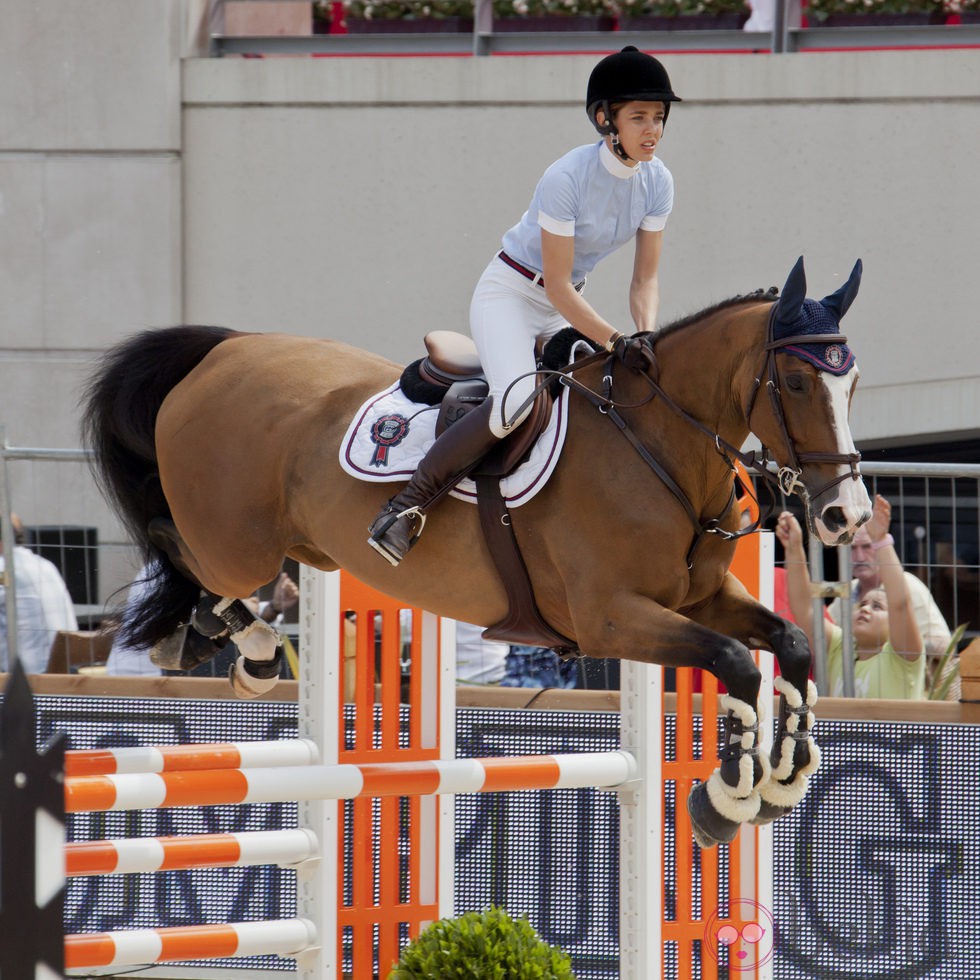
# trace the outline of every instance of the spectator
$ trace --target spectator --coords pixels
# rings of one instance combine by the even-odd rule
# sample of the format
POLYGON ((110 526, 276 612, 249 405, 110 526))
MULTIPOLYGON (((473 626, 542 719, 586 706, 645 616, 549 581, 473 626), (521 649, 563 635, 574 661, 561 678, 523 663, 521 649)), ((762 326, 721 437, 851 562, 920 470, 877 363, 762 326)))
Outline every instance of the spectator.
MULTIPOLYGON (((863 698, 921 699, 925 696, 923 643, 915 619, 903 569, 887 532, 889 517, 887 509, 877 505, 867 528, 871 541, 875 543, 881 583, 866 592, 859 601, 853 615, 855 694, 863 698)), ((807 635, 810 645, 814 648, 811 584, 800 525, 792 514, 784 511, 779 518, 775 531, 785 550, 789 602, 794 618, 807 635)), ((825 625, 827 669, 831 696, 843 695, 843 663, 842 632, 838 626, 829 622, 825 625)))
MULTIPOLYGON (((73 631, 79 629, 71 597, 59 571, 54 564, 24 547, 25 534, 21 519, 15 514, 11 514, 14 533, 14 559, 18 656, 27 673, 43 673, 47 668, 54 639, 59 630, 73 631)), ((0 583, 0 665, 6 671, 10 666, 10 654, 7 644, 6 588, 0 583)), ((5 570, 3 548, 0 541, 0 574, 5 570)))
MULTIPOLYGON (((851 545, 853 579, 851 585, 851 595, 855 606, 873 590, 879 588, 882 582, 880 555, 890 553, 895 542, 889 531, 891 520, 891 506, 888 499, 876 494, 871 522, 857 531, 851 545), (869 529, 883 528, 878 537, 873 540, 869 529), (886 547, 890 552, 883 552, 886 547)), ((924 645, 929 667, 934 666, 944 654, 951 640, 951 632, 928 588, 920 579, 907 571, 903 571, 914 617, 924 645)), ((829 607, 829 615, 834 623, 840 625, 842 604, 837 597, 829 607)))
MULTIPOLYGON (((743 26, 743 31, 754 32, 772 32, 775 27, 775 4, 778 0, 747 0, 752 13, 743 26)), ((799 28, 802 23, 802 8, 798 0, 794 0, 785 7, 785 28, 799 28)))

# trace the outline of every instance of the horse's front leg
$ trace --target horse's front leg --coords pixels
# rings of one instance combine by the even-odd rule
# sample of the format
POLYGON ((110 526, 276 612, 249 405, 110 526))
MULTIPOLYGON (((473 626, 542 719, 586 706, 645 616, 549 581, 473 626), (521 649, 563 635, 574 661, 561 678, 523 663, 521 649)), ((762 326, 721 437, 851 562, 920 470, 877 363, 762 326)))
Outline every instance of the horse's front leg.
POLYGON ((727 686, 729 693, 721 698, 721 706, 727 710, 724 744, 720 752, 720 764, 706 782, 694 787, 687 802, 697 842, 703 847, 733 840, 742 824, 757 818, 761 803, 759 788, 769 780, 769 760, 759 752, 758 702, 761 674, 745 644, 702 623, 696 622, 637 595, 630 600, 620 596, 614 606, 606 606, 607 613, 624 610, 624 620, 609 614, 606 619, 606 637, 597 644, 589 642, 579 627, 576 631, 582 650, 593 655, 610 656, 676 667, 697 667, 711 672, 727 686))
POLYGON ((812 736, 814 721, 812 709, 817 699, 817 691, 809 676, 811 654, 805 635, 798 627, 767 609, 751 596, 732 574, 728 573, 721 589, 711 602, 693 614, 691 618, 737 639, 749 647, 772 650, 779 664, 781 675, 775 679, 774 686, 780 696, 779 719, 770 759, 772 777, 760 786, 761 806, 751 821, 756 824, 768 823, 786 813, 801 801, 807 790, 809 778, 819 767, 820 752, 812 736))

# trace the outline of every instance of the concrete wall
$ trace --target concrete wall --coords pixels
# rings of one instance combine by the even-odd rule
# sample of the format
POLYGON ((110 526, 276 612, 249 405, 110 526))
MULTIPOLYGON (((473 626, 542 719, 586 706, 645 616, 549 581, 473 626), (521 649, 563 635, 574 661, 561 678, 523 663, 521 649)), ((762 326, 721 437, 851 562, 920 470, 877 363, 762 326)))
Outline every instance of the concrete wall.
POLYGON ((76 402, 78 386, 91 355, 135 326, 168 322, 181 317, 180 121, 180 9, 168 0, 103 0, 89 4, 67 4, 44 0, 16 0, 5 4, 0 46, 0 418, 10 443, 78 446, 76 402))
MULTIPOLYGON (((0 45, 0 423, 15 446, 78 446, 78 391, 98 351, 136 329, 185 321, 336 337, 406 360, 419 353, 422 334, 432 327, 466 329, 469 292, 507 226, 519 217, 542 170, 563 150, 593 138, 580 102, 594 57, 194 59, 203 47, 204 0, 99 0, 84 4, 13 0, 5 5, 0 45)), ((846 324, 864 375, 853 413, 854 432, 863 443, 980 431, 980 374, 975 347, 975 282, 980 243, 976 162, 980 157, 980 59, 970 50, 756 56, 664 55, 682 103, 673 110, 661 152, 677 184, 676 208, 668 227, 662 277, 665 321, 735 293, 782 283, 797 255, 805 254, 813 296, 834 290, 859 255, 865 260, 865 283, 846 324)), ((80 503, 60 481, 17 476, 13 500, 29 522, 111 524, 95 502, 80 503)), ((627 249, 598 271, 587 295, 610 320, 629 330, 625 298, 631 258, 627 249)))
MULTIPOLYGON (((185 313, 189 319, 337 337, 407 360, 417 353, 420 335, 432 327, 465 328, 471 288, 507 226, 519 217, 542 170, 562 151, 592 138, 580 101, 595 57, 544 57, 252 60, 195 60, 184 65, 185 313)), ((660 154, 675 175, 677 193, 663 258, 663 319, 691 312, 725 296, 783 282, 797 255, 805 254, 812 296, 835 290, 860 255, 866 265, 861 295, 845 322, 864 374, 852 419, 862 442, 975 431, 980 425, 980 361, 970 347, 975 328, 974 278, 980 248, 975 161, 980 158, 980 63, 975 52, 893 52, 770 56, 663 56, 684 103, 674 108, 660 154)), ((629 248, 599 270, 588 288, 589 298, 614 322, 629 328, 625 297, 631 259, 629 248)))
MULTIPOLYGON (((8 446, 79 447, 78 399, 95 354, 134 328, 182 320, 182 290, 180 58, 190 31, 182 19, 188 12, 171 0, 108 0, 79 4, 40 0, 5 0, 0 31, 0 420, 8 446)), ((26 523, 96 526, 100 538, 99 573, 102 598, 132 577, 133 557, 83 464, 12 462, 7 471, 12 503, 26 523)))

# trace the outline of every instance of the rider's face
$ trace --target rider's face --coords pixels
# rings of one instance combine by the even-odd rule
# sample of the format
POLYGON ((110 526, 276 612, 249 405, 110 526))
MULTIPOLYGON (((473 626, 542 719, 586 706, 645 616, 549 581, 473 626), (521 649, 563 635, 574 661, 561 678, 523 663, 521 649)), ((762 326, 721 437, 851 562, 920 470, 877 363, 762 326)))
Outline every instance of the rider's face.
POLYGON ((631 101, 620 106, 612 112, 622 148, 631 160, 638 162, 652 160, 664 129, 665 106, 663 102, 631 101))

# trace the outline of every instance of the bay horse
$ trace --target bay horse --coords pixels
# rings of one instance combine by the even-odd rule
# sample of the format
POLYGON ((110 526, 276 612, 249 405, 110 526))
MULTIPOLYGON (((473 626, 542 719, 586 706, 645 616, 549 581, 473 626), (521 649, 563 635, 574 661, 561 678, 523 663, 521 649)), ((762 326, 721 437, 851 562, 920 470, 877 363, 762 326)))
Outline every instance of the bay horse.
MULTIPOLYGON (((808 679, 810 655, 804 633, 754 600, 728 570, 738 530, 732 458, 748 459, 739 450, 751 431, 775 458, 783 491, 802 495, 811 530, 827 545, 844 544, 872 512, 846 419, 858 372, 838 324, 859 289, 860 261, 843 287, 820 301, 807 299, 802 257, 781 290, 736 297, 650 335, 649 370, 633 372, 602 352, 571 366, 566 447, 547 485, 511 516, 542 619, 588 655, 708 670, 725 684, 726 733, 718 767, 688 798, 697 840, 703 847, 733 839, 741 823, 771 821, 798 803, 820 758, 811 731, 816 690, 808 679), (771 759, 760 753, 758 707, 761 677, 748 649, 770 649, 779 661, 780 717, 771 759)), ((101 486, 158 574, 136 620, 128 624, 131 642, 158 645, 190 620, 207 636, 215 601, 245 598, 277 575, 285 555, 324 571, 341 568, 396 599, 450 618, 487 626, 505 618, 509 605, 472 504, 448 498, 431 512, 425 535, 397 569, 366 545, 366 530, 391 490, 347 476, 338 461, 340 442, 359 405, 400 377, 398 364, 339 342, 189 325, 139 333, 106 352, 87 389, 83 426, 101 486)), ((279 670, 253 671, 248 663, 235 688, 246 697, 269 688, 279 670)))

